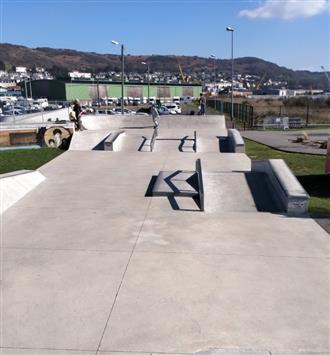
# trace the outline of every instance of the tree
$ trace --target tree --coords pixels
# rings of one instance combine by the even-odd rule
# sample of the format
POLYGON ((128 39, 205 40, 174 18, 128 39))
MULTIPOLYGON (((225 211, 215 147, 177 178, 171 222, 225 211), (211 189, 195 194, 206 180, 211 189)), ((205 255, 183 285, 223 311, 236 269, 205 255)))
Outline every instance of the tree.
POLYGON ((69 77, 68 72, 66 68, 55 65, 53 65, 53 66, 49 71, 55 78, 60 79, 67 80, 69 77))

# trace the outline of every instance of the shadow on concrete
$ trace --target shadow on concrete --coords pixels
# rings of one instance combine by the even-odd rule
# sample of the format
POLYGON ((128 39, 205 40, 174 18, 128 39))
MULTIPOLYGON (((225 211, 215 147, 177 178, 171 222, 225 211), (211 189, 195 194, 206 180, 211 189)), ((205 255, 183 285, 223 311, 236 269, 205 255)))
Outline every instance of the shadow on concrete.
POLYGON ((190 136, 184 136, 181 140, 180 144, 179 145, 178 150, 181 152, 183 152, 183 147, 186 141, 186 139, 190 136))
POLYGON ((139 145, 138 151, 142 151, 143 148, 147 140, 147 137, 143 136, 142 137, 142 141, 140 147, 139 145))
POLYGON ((175 197, 176 196, 168 196, 167 198, 173 210, 179 211, 194 212, 200 212, 199 200, 198 197, 194 197, 191 199, 195 202, 196 206, 196 209, 190 208, 184 208, 180 207, 180 206, 175 197))
POLYGON ((166 177, 164 180, 169 186, 173 192, 174 194, 178 194, 180 192, 177 188, 172 182, 171 179, 173 178, 182 172, 182 170, 178 170, 174 172, 166 177))
POLYGON ((101 141, 95 146, 91 149, 93 150, 96 150, 100 151, 100 150, 104 151, 104 144, 105 140, 109 137, 110 134, 108 135, 101 141))
POLYGON ((317 223, 329 234, 330 237, 330 216, 328 215, 319 215, 316 217, 312 216, 316 222, 317 223))
MULTIPOLYGON (((156 138, 156 141, 166 141, 164 142, 170 141, 174 141, 180 142, 178 147, 178 151, 186 153, 194 153, 196 149, 196 147, 195 142, 192 146, 186 147, 185 146, 186 142, 194 141, 194 139, 193 138, 189 138, 189 136, 185 136, 181 138, 156 138), (184 149, 186 148, 187 150, 184 149)), ((142 137, 145 139, 142 143, 140 147, 142 149, 144 144, 145 144, 146 137, 144 136, 142 137)))
POLYGON ((246 172, 244 174, 256 207, 259 212, 263 212, 280 213, 284 212, 278 200, 275 196, 275 194, 271 186, 268 176, 264 173, 260 173, 246 172))
POLYGON ((219 143, 219 151, 222 153, 227 153, 231 152, 229 150, 228 137, 226 136, 217 136, 219 143))
POLYGON ((151 178, 146 191, 144 196, 147 197, 151 197, 153 196, 152 193, 154 185, 157 179, 157 175, 153 175, 151 178))

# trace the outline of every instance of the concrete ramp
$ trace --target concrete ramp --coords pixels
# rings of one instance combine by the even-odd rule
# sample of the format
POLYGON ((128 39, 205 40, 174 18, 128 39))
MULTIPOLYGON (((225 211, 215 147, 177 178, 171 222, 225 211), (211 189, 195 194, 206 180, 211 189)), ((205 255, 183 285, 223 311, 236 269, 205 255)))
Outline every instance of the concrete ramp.
POLYGON ((98 150, 103 150, 103 148, 101 149, 101 146, 104 141, 111 133, 111 131, 107 130, 100 130, 94 131, 87 130, 83 131, 77 131, 73 134, 70 145, 69 150, 78 150, 83 151, 98 150))
POLYGON ((31 191, 38 185, 46 179, 39 171, 21 170, 10 173, 0 175, 0 215, 26 195, 27 193, 31 191))
POLYGON ((214 212, 218 213, 225 212, 276 212, 281 212, 281 208, 278 201, 272 191, 267 175, 262 173, 240 172, 206 173, 203 175, 205 190, 205 208, 207 212, 214 212))
MULTIPOLYGON (((152 128, 154 124, 151 116, 127 115, 84 115, 82 118, 83 126, 90 130, 110 129, 133 128, 152 128)), ((159 116, 159 129, 166 128, 187 128, 194 129, 207 127, 208 129, 212 128, 225 129, 225 117, 222 115, 191 116, 187 115, 173 115, 169 116, 159 116)))

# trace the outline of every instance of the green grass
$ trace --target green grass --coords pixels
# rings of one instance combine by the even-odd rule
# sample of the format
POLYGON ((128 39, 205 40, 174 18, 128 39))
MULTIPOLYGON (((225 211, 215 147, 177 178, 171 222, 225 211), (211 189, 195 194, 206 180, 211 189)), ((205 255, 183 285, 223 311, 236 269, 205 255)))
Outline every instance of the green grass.
POLYGON ((279 151, 258 143, 245 139, 246 149, 246 153, 252 160, 271 159, 283 159, 295 174, 302 185, 311 197, 309 208, 309 212, 313 214, 325 214, 330 216, 330 176, 325 175, 325 156, 319 156, 304 154, 288 153, 279 151))
POLYGON ((52 148, 43 148, 39 149, 32 149, 16 150, 0 151, 0 173, 6 173, 18 170, 28 169, 26 170, 34 170, 38 168, 59 155, 63 153, 63 150, 52 148))

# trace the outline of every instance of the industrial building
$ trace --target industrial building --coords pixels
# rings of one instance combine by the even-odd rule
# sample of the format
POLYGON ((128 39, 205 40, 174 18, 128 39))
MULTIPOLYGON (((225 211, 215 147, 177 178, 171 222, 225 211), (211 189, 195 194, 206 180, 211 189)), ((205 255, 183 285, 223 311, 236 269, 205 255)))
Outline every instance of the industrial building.
MULTIPOLYGON (((37 80, 32 82, 33 97, 39 97, 48 98, 48 100, 69 101, 74 99, 85 100, 90 100, 108 97, 121 97, 121 82, 97 81, 80 81, 68 82, 56 80, 37 80)), ((174 97, 198 97, 202 90, 202 84, 179 84, 157 83, 150 83, 149 90, 149 96, 164 99, 171 99, 174 97)), ((134 83, 126 82, 124 88, 124 97, 148 97, 148 83, 134 83)), ((24 96, 24 87, 22 87, 23 93, 24 96)))

